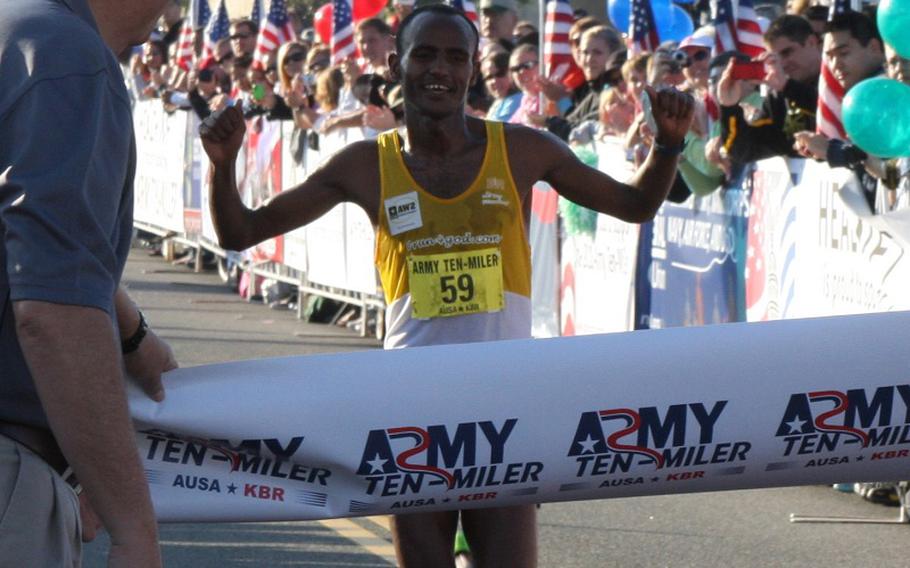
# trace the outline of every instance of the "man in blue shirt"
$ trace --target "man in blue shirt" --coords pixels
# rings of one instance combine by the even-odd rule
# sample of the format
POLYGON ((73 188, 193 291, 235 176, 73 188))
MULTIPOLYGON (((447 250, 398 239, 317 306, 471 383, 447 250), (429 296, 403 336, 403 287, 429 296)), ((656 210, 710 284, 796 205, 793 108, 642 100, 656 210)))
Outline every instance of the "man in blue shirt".
MULTIPOLYGON (((130 246, 135 155, 130 104, 115 54, 146 40, 167 0, 4 0, 0 5, 0 200, 0 504, 5 521, 0 526, 0 557, 7 566, 66 566, 78 564, 81 551, 78 494, 64 481, 70 467, 86 491, 82 509, 95 511, 111 535, 110 566, 160 566, 156 523, 127 408, 124 369, 154 400, 164 398, 159 374, 175 366, 170 348, 151 333, 119 282, 130 246)), ((86 514, 84 537, 95 531, 86 514)))

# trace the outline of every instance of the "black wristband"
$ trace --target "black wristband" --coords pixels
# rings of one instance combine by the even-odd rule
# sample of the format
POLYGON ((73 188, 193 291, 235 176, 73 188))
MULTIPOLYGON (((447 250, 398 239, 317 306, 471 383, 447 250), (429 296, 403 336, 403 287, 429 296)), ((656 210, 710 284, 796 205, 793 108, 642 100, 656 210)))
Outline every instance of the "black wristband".
POLYGON ((127 339, 122 341, 121 345, 122 353, 124 355, 132 353, 136 351, 147 334, 149 327, 141 311, 139 311, 139 323, 135 332, 127 339))
POLYGON ((674 146, 667 146, 660 143, 655 140, 653 147, 656 152, 662 155, 673 157, 680 155, 684 150, 686 146, 685 140, 678 145, 674 146))

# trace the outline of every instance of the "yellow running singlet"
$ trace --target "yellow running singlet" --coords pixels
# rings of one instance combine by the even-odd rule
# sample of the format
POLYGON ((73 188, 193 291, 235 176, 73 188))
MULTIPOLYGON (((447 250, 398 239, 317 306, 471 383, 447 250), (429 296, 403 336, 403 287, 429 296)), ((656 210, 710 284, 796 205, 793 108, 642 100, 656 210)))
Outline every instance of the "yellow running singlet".
POLYGON ((418 185, 406 167, 401 155, 401 140, 396 130, 384 133, 377 139, 381 174, 381 197, 375 257, 387 303, 385 348, 523 338, 530 337, 531 321, 530 290, 531 273, 530 256, 521 204, 508 162, 502 122, 486 122, 487 143, 483 163, 475 180, 461 195, 448 199, 436 197, 418 185))

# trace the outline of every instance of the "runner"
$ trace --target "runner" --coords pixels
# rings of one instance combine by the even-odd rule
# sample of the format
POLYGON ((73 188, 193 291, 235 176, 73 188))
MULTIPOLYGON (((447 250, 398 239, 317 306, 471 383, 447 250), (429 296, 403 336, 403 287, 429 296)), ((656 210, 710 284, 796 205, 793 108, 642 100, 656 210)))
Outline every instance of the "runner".
MULTIPOLYGON (((345 200, 365 209, 376 231, 376 260, 387 302, 386 348, 524 338, 531 336, 530 263, 527 230, 533 183, 547 180, 561 194, 582 205, 633 223, 651 219, 665 198, 676 172, 677 158, 692 117, 692 98, 673 90, 650 91, 657 131, 655 147, 631 182, 621 183, 581 163, 564 143, 546 132, 465 117, 466 92, 479 72, 476 28, 461 12, 444 5, 432 5, 415 11, 402 22, 389 63, 391 74, 403 85, 406 133, 403 139, 395 130, 345 148, 308 177, 305 182, 254 211, 243 206, 236 188, 234 163, 245 132, 240 108, 230 108, 207 119, 201 127, 202 143, 211 160, 212 214, 222 247, 239 250, 311 222, 345 200)), ((537 559, 535 506, 521 506, 462 511, 462 522, 478 566, 535 566, 537 559)), ((400 566, 453 566, 453 542, 459 515, 457 511, 396 516, 391 524, 400 566)))

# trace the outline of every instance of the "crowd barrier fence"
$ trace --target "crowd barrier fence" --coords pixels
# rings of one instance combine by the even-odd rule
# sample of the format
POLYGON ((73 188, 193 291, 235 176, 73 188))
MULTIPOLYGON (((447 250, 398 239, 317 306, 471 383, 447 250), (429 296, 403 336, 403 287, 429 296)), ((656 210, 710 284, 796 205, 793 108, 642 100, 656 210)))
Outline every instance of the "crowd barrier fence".
MULTIPOLYGON (((910 308, 910 210, 872 216, 851 174, 810 160, 775 158, 753 164, 741 184, 677 204, 666 202, 652 222, 637 226, 598 214, 589 230, 568 229, 559 222, 557 193, 543 182, 534 187, 530 222, 533 274, 533 332, 536 337, 592 334, 640 329, 902 310, 910 308)), ((136 177, 135 218, 137 228, 160 235, 165 241, 214 252, 220 258, 236 262, 251 275, 289 283, 298 289, 298 314, 307 293, 378 309, 377 334, 381 334, 384 303, 373 262, 373 231, 367 216, 356 204, 340 204, 314 223, 236 254, 218 246, 208 207, 207 175, 208 162, 198 136, 198 120, 188 112, 166 113, 158 101, 137 102, 134 113, 139 159, 136 177)), ((248 119, 247 136, 237 162, 238 188, 246 205, 254 206, 299 183, 330 154, 363 137, 360 129, 345 129, 318 136, 294 128, 291 122, 248 119)), ((611 139, 595 143, 599 169, 621 180, 629 177, 633 171, 619 140, 611 139)))

